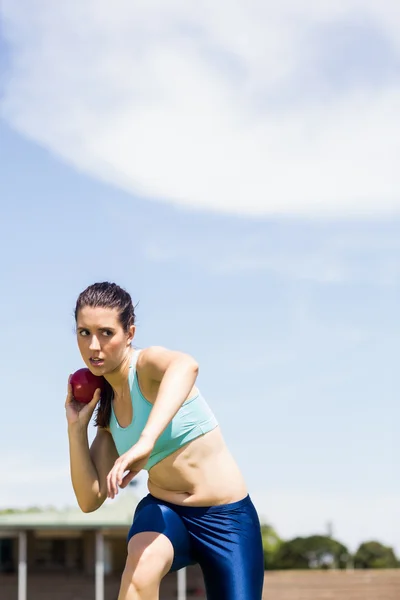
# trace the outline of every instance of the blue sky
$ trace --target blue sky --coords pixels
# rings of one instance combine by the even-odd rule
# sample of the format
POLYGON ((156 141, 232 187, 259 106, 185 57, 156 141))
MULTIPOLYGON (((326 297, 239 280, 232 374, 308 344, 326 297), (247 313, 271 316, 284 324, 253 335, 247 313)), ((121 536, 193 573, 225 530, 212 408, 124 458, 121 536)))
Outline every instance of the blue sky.
MULTIPOLYGON (((398 84, 393 67, 399 61, 388 13, 364 15, 310 13, 304 16, 305 25, 294 32, 287 14, 274 14, 276 31, 286 34, 287 45, 273 48, 283 60, 265 80, 259 58, 272 65, 256 25, 238 1, 231 23, 220 22, 217 15, 184 14, 180 20, 202 31, 193 47, 174 27, 163 32, 167 58, 148 51, 154 22, 142 6, 138 12, 145 27, 137 52, 124 42, 124 24, 116 9, 113 20, 95 18, 89 0, 80 4, 87 13, 86 44, 81 67, 78 50, 67 45, 77 28, 78 5, 74 1, 62 19, 46 3, 35 0, 35 28, 26 29, 26 14, 5 1, 7 47, 0 39, 1 63, 7 65, 1 80, 0 158, 2 309, 3 424, 0 437, 1 469, 0 506, 67 505, 75 503, 68 475, 68 454, 63 404, 68 374, 82 365, 73 334, 73 308, 78 293, 93 281, 112 280, 127 288, 137 303, 137 345, 159 344, 191 352, 200 362, 199 384, 221 423, 228 444, 242 468, 259 511, 285 537, 323 531, 332 520, 335 535, 353 548, 364 539, 376 538, 400 549, 398 453, 397 348, 400 329, 398 314, 400 283, 399 201, 392 142, 398 122, 390 122, 398 84), (123 42, 97 81, 90 67, 100 39, 108 49, 119 31, 123 42), (295 47, 304 72, 308 71, 319 101, 294 92, 302 86, 290 52, 295 47), (253 29, 254 46, 232 47, 237 24, 244 15, 253 29), (328 52, 340 39, 350 48, 346 77, 338 51, 336 63, 328 52), (163 75, 174 74, 179 92, 187 85, 187 104, 183 105, 163 75), (232 94, 231 83, 238 78, 237 62, 241 65, 244 84, 239 99, 232 94), (206 89, 199 114, 189 89, 206 89), (217 68, 209 74, 210 48, 218 48, 217 68), (303 144, 299 170, 290 141, 303 144), (183 43, 188 44, 188 65, 176 60, 183 43), (134 70, 136 87, 129 88, 128 65, 134 70), (354 98, 354 87, 363 93, 362 107, 354 98), (367 49, 376 48, 372 66, 367 49), (260 91, 267 95, 260 111, 260 91), (247 157, 235 149, 243 143, 247 157), (315 33, 304 42, 304 31, 315 33)), ((138 490, 145 492, 144 474, 138 490)))

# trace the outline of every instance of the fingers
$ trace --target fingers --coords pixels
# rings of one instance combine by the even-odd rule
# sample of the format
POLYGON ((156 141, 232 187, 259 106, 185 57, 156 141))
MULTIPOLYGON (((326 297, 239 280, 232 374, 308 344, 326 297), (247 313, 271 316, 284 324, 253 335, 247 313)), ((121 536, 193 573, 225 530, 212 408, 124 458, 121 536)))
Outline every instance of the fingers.
POLYGON ((93 397, 91 401, 85 405, 84 406, 82 410, 86 412, 83 414, 87 414, 92 415, 96 406, 99 401, 101 397, 101 391, 99 387, 98 389, 96 389, 93 397))
POLYGON ((124 476, 120 486, 122 489, 126 487, 134 478, 138 473, 138 471, 130 471, 124 476))
POLYGON ((145 466, 150 456, 153 445, 149 446, 148 442, 142 442, 142 447, 139 442, 115 461, 114 465, 107 477, 107 497, 113 499, 118 493, 118 488, 125 488, 132 480, 145 466))
POLYGON ((111 471, 109 473, 107 477, 107 497, 113 499, 118 492, 116 484, 116 464, 111 471))
POLYGON ((113 469, 110 472, 107 477, 107 483, 108 497, 112 499, 118 494, 118 486, 122 487, 122 485, 124 478, 124 474, 128 466, 125 460, 121 460, 121 458, 115 462, 113 469))
POLYGON ((121 471, 122 467, 120 466, 122 465, 117 463, 111 471, 108 478, 108 494, 109 498, 114 498, 118 493, 118 485, 120 480, 122 480, 121 471))
POLYGON ((80 415, 80 419, 84 422, 88 424, 93 414, 95 408, 100 399, 101 391, 99 387, 95 392, 93 397, 91 401, 85 404, 83 403, 76 403, 76 408, 80 415))
POLYGON ((72 375, 71 373, 68 378, 67 393, 65 404, 65 406, 66 406, 71 403, 74 399, 72 389, 70 382, 72 375))
POLYGON ((95 391, 95 392, 92 399, 89 404, 90 407, 94 409, 96 405, 99 401, 101 398, 101 389, 99 388, 98 387, 95 391))

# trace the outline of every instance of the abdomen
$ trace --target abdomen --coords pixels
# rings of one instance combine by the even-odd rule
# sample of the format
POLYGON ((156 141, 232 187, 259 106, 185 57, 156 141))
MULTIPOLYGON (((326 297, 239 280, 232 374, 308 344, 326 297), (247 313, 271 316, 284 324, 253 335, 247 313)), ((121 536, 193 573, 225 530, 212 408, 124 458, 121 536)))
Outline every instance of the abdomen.
POLYGON ((207 506, 238 501, 247 494, 245 482, 235 461, 227 448, 219 427, 211 431, 197 438, 164 459, 151 468, 149 472, 148 488, 151 494, 163 500, 180 505, 207 506))

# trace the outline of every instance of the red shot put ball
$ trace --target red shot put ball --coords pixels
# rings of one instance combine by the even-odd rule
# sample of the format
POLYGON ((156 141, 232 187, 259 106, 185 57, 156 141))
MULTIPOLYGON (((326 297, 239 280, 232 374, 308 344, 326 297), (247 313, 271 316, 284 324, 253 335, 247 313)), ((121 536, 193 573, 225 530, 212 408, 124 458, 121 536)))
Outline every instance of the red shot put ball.
POLYGON ((72 392, 76 401, 83 403, 89 403, 92 399, 97 388, 99 388, 103 391, 105 384, 104 377, 95 375, 87 368, 82 368, 78 370, 71 376, 70 383, 72 387, 72 392))

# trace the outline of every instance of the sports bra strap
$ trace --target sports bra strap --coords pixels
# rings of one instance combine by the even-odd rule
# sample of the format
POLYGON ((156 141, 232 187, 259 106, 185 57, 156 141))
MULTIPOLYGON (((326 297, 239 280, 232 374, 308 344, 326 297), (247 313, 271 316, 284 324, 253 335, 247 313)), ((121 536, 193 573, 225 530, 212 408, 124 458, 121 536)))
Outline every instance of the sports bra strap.
POLYGON ((130 387, 131 387, 134 380, 135 375, 136 371, 136 366, 139 354, 140 354, 141 350, 139 349, 134 349, 132 356, 129 373, 129 379, 130 387))

